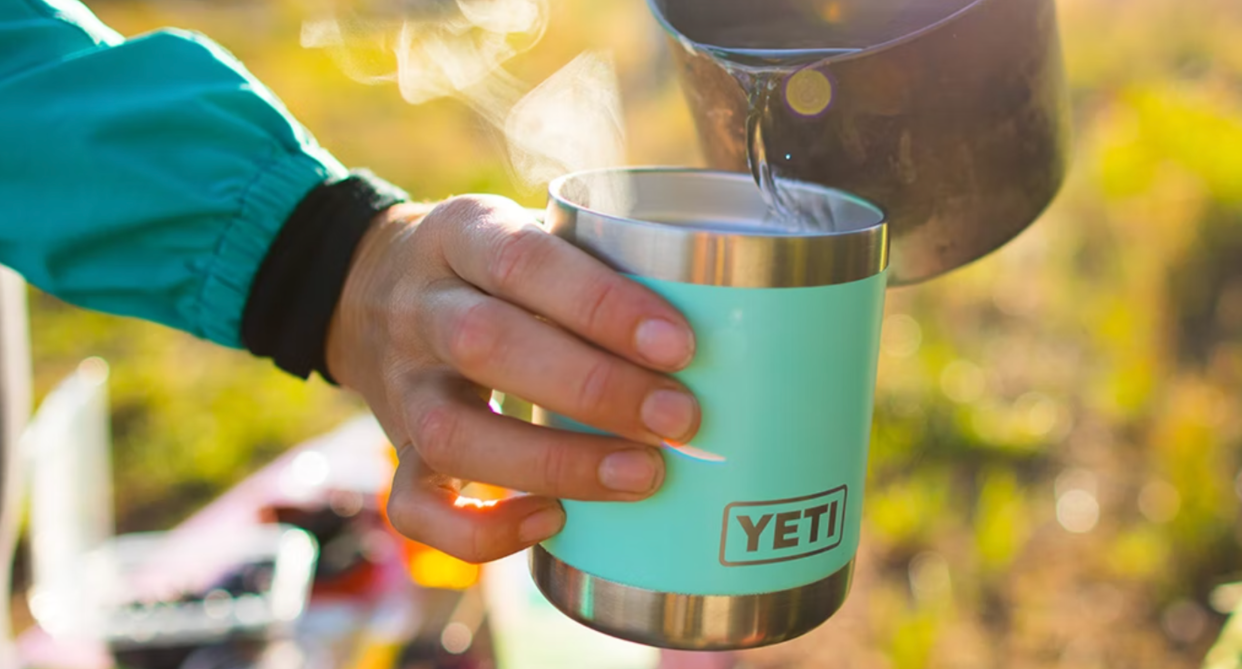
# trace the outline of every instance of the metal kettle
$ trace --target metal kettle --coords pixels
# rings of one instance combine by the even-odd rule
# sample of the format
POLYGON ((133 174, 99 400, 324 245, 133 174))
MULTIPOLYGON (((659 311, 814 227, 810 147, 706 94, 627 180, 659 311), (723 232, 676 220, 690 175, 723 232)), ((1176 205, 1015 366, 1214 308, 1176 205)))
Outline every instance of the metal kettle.
POLYGON ((815 183, 855 193, 882 206, 888 216, 892 245, 891 285, 909 284, 932 278, 984 256, 1017 236, 1043 212, 1060 188, 1068 168, 1070 123, 1054 0, 648 0, 654 14, 667 31, 706 158, 713 168, 747 172, 748 97, 722 60, 744 58, 779 68, 786 103, 770 106, 762 131, 777 174, 784 178, 815 183), (812 83, 812 96, 831 96, 824 106, 799 104, 798 80, 812 83))

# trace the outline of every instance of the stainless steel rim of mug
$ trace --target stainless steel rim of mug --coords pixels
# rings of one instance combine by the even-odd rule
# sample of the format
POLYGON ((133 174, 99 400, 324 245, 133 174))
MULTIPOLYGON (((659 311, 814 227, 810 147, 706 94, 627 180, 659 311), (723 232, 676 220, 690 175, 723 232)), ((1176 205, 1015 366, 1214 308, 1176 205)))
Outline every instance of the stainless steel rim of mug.
POLYGON ((624 585, 585 573, 557 559, 541 546, 535 546, 530 552, 530 568, 536 584, 545 597, 567 616, 595 630, 630 641, 676 650, 740 650, 760 647, 794 639, 814 629, 830 618, 844 603, 852 581, 853 561, 830 576, 805 586, 771 593, 736 596, 707 596, 659 592, 624 585))
POLYGON ((678 168, 640 168, 591 171, 568 175, 553 182, 544 223, 548 230, 591 254, 618 271, 642 277, 683 283, 742 288, 788 288, 836 285, 870 278, 886 270, 889 260, 888 228, 883 211, 869 202, 845 192, 803 182, 790 182, 786 185, 806 197, 823 198, 841 224, 843 231, 767 232, 760 227, 766 208, 751 177, 738 173, 678 168), (593 206, 590 185, 593 179, 622 179, 632 201, 617 213, 593 206), (695 221, 732 221, 716 229, 695 225, 695 221))

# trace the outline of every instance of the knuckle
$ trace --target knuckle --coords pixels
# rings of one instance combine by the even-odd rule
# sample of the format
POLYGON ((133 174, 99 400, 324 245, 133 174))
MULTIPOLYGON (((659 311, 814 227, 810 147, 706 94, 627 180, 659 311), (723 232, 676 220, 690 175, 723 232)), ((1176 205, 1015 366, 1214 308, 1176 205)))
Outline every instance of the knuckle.
POLYGON ((402 349, 404 355, 414 355, 435 357, 445 352, 435 346, 446 325, 453 327, 455 301, 447 298, 462 285, 454 276, 438 276, 416 283, 412 282, 403 291, 395 291, 387 307, 392 314, 386 322, 388 341, 405 344, 402 349))
POLYGON ((437 226, 451 226, 455 228, 462 228, 467 227, 475 221, 487 215, 492 209, 483 198, 476 196, 465 195, 449 198, 438 205, 428 217, 437 219, 437 226))
MULTIPOLYGON (((381 357, 381 364, 377 371, 380 381, 379 397, 376 402, 368 402, 371 407, 385 407, 400 416, 411 386, 419 374, 421 365, 419 361, 404 354, 390 352, 381 357)), ((404 424, 402 426, 402 438, 405 438, 404 424)))
POLYGON ((486 527, 480 524, 473 524, 468 531, 467 538, 462 553, 459 558, 469 563, 480 564, 489 561, 495 557, 498 552, 497 539, 490 533, 486 527))
POLYGON ((488 365, 498 354, 501 343, 497 310, 493 304, 484 301, 464 309, 452 323, 452 330, 449 334, 448 353, 450 360, 464 370, 478 370, 488 365))
POLYGON ((586 317, 585 325, 590 333, 601 334, 608 332, 608 317, 616 311, 610 307, 618 293, 619 285, 610 277, 606 279, 597 279, 586 287, 585 292, 586 307, 585 311, 586 317))
POLYGON ((453 239, 467 232, 481 220, 487 218, 492 208, 481 198, 467 195, 450 198, 439 203, 420 221, 413 234, 415 238, 453 239))
POLYGON ((471 519, 459 523, 457 530, 453 536, 436 547, 458 559, 473 564, 481 564, 495 559, 503 553, 500 539, 494 535, 487 524, 471 519))
POLYGON ((397 532, 409 539, 416 541, 423 542, 427 539, 425 530, 427 523, 422 513, 417 506, 402 503, 402 497, 394 494, 387 501, 386 512, 390 523, 397 532))
POLYGON ((385 318, 382 322, 386 329, 385 333, 391 342, 407 340, 425 318, 425 299, 421 299, 423 292, 422 287, 412 280, 408 279, 394 283, 380 307, 385 318))
POLYGON ((488 278, 495 288, 502 292, 511 292, 517 290, 528 278, 533 270, 545 261, 549 250, 547 234, 534 227, 524 227, 501 234, 494 248, 492 260, 488 265, 488 278))
POLYGON ((548 494, 555 494, 563 488, 565 483, 571 480, 571 476, 573 469, 570 451, 564 448, 554 446, 547 449, 543 457, 542 467, 543 487, 548 494))
POLYGON ((585 415, 598 415, 607 409, 610 388, 615 377, 615 366, 607 360, 600 360, 593 363, 591 367, 583 377, 578 389, 578 408, 585 415))
POLYGON ((443 203, 434 208, 417 224, 409 234, 410 246, 415 249, 425 249, 436 248, 445 234, 451 232, 453 228, 459 225, 456 218, 452 215, 451 210, 446 210, 443 203))
POLYGON ((442 204, 435 207, 418 221, 417 225, 413 226, 407 234, 411 246, 416 249, 424 248, 428 246, 424 241, 438 236, 453 220, 442 208, 442 204))
POLYGON ((445 474, 454 469, 456 449, 461 415, 451 404, 441 403, 428 408, 416 421, 413 432, 413 441, 424 462, 435 471, 445 474))

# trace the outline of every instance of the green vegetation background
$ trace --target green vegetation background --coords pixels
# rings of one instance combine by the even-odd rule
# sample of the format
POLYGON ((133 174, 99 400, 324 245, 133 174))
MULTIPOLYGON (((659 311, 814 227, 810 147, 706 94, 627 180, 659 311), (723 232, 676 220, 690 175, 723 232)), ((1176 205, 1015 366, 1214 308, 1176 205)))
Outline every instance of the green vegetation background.
MULTIPOLYGON (((1238 478, 1242 440, 1242 4, 1235 0, 1063 0, 1060 4, 1078 133, 1074 173, 1061 199, 1038 225, 1002 252, 939 281, 891 293, 885 336, 863 554, 853 597, 839 619, 804 640, 747 656, 751 666, 826 668, 1196 667, 1231 601, 1219 585, 1242 576, 1238 478)), ((166 528, 292 444, 330 428, 361 405, 320 382, 305 383, 283 376, 269 365, 153 325, 85 312, 36 295, 32 319, 38 391, 44 393, 82 358, 99 354, 112 364, 118 519, 121 531, 166 528)), ((298 31, 310 8, 292 0, 217 2, 101 0, 89 3, 105 21, 129 35, 168 25, 203 31, 235 52, 346 164, 369 167, 427 200, 468 192, 499 192, 540 207, 542 195, 514 190, 497 136, 462 104, 444 100, 412 108, 392 86, 365 86, 347 79, 327 52, 301 49, 298 31)), ((552 0, 553 18, 544 41, 509 67, 523 81, 538 82, 585 49, 612 50, 624 90, 630 163, 697 164, 693 132, 658 34, 641 0, 552 0)), ((379 49, 365 63, 385 68, 379 49)))

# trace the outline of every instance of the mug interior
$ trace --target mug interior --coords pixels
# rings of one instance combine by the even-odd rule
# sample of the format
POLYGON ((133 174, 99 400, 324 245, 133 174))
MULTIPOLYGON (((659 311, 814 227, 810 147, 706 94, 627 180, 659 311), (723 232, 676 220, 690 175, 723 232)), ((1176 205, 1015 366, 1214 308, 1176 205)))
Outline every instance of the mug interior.
POLYGON ((833 236, 871 230, 884 224, 885 213, 872 204, 844 192, 804 182, 784 181, 783 186, 804 210, 820 212, 814 227, 807 228, 775 222, 750 175, 702 170, 637 169, 633 170, 602 170, 571 175, 555 182, 551 189, 552 197, 572 207, 609 219, 680 227, 742 235, 771 236, 833 236))

